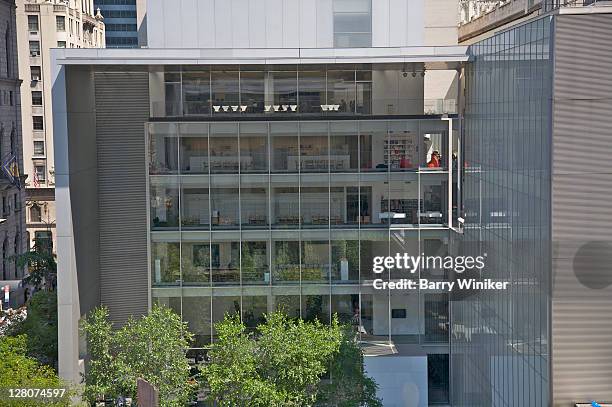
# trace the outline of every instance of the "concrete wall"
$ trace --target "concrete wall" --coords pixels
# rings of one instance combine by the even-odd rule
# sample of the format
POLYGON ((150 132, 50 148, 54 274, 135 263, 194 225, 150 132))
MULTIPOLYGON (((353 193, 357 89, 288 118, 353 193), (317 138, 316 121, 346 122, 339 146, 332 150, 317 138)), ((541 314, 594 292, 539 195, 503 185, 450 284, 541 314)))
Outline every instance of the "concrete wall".
POLYGON ((612 62, 612 14, 594 14, 590 15, 561 15, 557 17, 554 40, 555 52, 552 184, 553 294, 552 303, 552 378, 554 406, 573 406, 573 402, 604 401, 612 400, 612 387, 609 380, 612 375, 612 347, 609 342, 612 335, 612 274, 610 267, 612 260, 612 157, 612 98, 612 78, 609 73, 612 62))

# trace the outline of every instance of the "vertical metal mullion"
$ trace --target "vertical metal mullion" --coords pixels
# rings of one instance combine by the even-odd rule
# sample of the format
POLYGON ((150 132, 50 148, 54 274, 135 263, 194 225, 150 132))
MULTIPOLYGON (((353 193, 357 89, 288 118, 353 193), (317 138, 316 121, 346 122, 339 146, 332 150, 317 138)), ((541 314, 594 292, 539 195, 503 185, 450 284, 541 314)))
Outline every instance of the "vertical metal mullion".
POLYGON ((303 317, 302 312, 302 244, 302 217, 301 202, 302 198, 301 189, 301 147, 301 122, 297 122, 298 151, 298 160, 297 164, 298 172, 298 255, 299 265, 298 269, 299 273, 299 285, 300 313, 300 317, 303 317))
POLYGON ((448 227, 451 228, 453 227, 452 216, 452 187, 453 189, 452 180, 452 174, 453 174, 451 153, 453 144, 452 135, 453 122, 451 118, 448 119, 448 140, 447 157, 448 169, 447 204, 447 211, 448 209, 447 217, 448 227))
MULTIPOLYGON (((362 336, 362 288, 361 265, 361 250, 362 246, 361 231, 361 223, 362 219, 361 210, 361 121, 357 121, 357 152, 358 166, 357 170, 358 182, 358 223, 357 227, 358 239, 358 305, 359 309, 358 310, 359 320, 357 321, 359 325, 358 330, 359 339, 361 342, 362 336)), ((357 100, 355 100, 355 108, 357 104, 357 100)))
POLYGON ((177 168, 178 190, 178 220, 179 242, 179 277, 180 299, 180 309, 181 321, 183 318, 183 264, 182 247, 183 243, 182 234, 182 192, 183 190, 182 181, 180 145, 180 139, 179 124, 175 122, 174 126, 177 143, 177 168))
MULTIPOLYGON (((209 70, 208 68, 209 74, 209 114, 212 118, 214 109, 213 108, 213 102, 212 81, 212 66, 209 66, 209 70)), ((210 159, 209 160, 209 174, 210 172, 210 159)), ((209 139, 210 141, 210 136, 209 139)), ((210 158, 210 154, 209 157, 210 158)))
POLYGON ((212 266, 212 218, 212 184, 210 152, 211 146, 211 139, 210 135, 211 129, 210 123, 206 123, 207 131, 207 142, 208 178, 208 190, 209 212, 208 216, 209 226, 209 275, 210 297, 210 317, 211 325, 210 327, 211 343, 214 335, 213 332, 213 318, 214 314, 213 309, 213 297, 214 291, 212 273, 213 273, 212 266))
MULTIPOLYGON (((241 185, 241 179, 242 173, 240 139, 240 123, 237 123, 236 132, 237 143, 238 169, 238 207, 239 211, 238 216, 239 238, 239 273, 240 295, 240 317, 241 323, 243 320, 243 294, 242 261, 242 208, 241 185)), ((239 72, 239 80, 240 78, 240 70, 239 72)), ((230 244, 230 252, 231 250, 231 242, 230 244)), ((239 91, 240 89, 240 83, 239 85, 239 91)))
POLYGON ((267 135, 267 151, 268 173, 268 189, 267 193, 268 211, 268 240, 269 244, 268 249, 269 264, 268 269, 269 275, 269 279, 268 284, 270 288, 272 285, 273 274, 272 251, 273 251, 272 234, 272 182, 271 184, 272 149, 271 147, 272 141, 270 129, 270 122, 266 123, 267 135))
MULTIPOLYGON (((388 202, 387 207, 387 239, 388 251, 387 255, 391 256, 391 228, 392 220, 389 216, 391 212, 390 205, 391 207, 391 155, 390 157, 391 150, 391 132, 389 128, 392 122, 387 122, 387 130, 386 134, 387 142, 387 198, 388 202)), ((392 322, 391 317, 391 292, 389 287, 387 287, 388 303, 388 341, 391 345, 391 326, 392 322)), ((388 271, 388 281, 391 281, 391 268, 388 271)))
POLYGON ((331 159, 331 123, 327 121, 327 140, 328 148, 327 152, 328 168, 328 273, 329 295, 329 300, 328 313, 329 319, 331 322, 332 310, 332 252, 331 229, 331 159))

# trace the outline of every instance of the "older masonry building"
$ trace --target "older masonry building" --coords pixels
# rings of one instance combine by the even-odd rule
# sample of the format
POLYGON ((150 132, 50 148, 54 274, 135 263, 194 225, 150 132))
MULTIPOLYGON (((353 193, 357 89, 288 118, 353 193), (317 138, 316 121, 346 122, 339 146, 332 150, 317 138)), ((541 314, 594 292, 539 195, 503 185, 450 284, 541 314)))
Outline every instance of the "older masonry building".
POLYGON ((16 36, 19 49, 19 75, 23 80, 21 87, 22 98, 21 111, 23 135, 24 168, 27 175, 25 212, 28 236, 28 248, 37 242, 50 248, 55 247, 56 237, 56 206, 54 190, 55 182, 55 170, 53 140, 53 129, 51 66, 50 50, 54 48, 103 48, 105 44, 104 31, 105 27, 102 17, 94 11, 93 1, 64 1, 18 0, 16 12, 17 26, 16 36))
POLYGON ((18 169, 15 177, 9 176, 4 170, 0 174, 0 199, 2 200, 0 210, 0 245, 1 251, 0 280, 10 284, 15 288, 19 281, 24 275, 24 270, 17 267, 14 255, 23 253, 26 247, 25 243, 26 239, 25 220, 22 205, 25 197, 23 187, 23 159, 21 145, 22 134, 21 129, 20 100, 20 82, 18 70, 15 7, 15 1, 0 1, 0 29, 5 40, 0 48, 0 160, 3 167, 18 169))

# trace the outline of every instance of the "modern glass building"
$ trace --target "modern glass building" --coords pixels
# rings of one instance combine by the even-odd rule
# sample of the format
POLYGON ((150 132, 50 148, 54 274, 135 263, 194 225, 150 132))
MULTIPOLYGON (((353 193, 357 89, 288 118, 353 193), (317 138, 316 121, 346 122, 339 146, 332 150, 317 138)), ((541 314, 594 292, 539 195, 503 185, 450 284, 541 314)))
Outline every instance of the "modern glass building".
MULTIPOLYGON (((151 302, 168 305, 181 314, 197 337, 196 346, 204 346, 215 339, 214 325, 228 313, 238 312, 247 326, 255 328, 267 313, 280 308, 292 316, 329 322, 333 315, 357 329, 367 354, 408 358, 429 353, 430 370, 442 369, 441 379, 430 382, 430 399, 448 402, 448 294, 441 292, 409 292, 374 289, 373 257, 405 254, 448 255, 450 229, 456 222, 457 177, 452 175, 459 147, 456 114, 424 114, 426 109, 455 107, 455 103, 441 101, 426 108, 418 90, 422 75, 404 77, 400 65, 344 65, 332 66, 193 66, 171 67, 150 73, 153 117, 146 126, 147 144, 151 302), (435 150, 443 157, 439 166, 428 168, 435 150), (433 353, 420 346, 434 343, 433 353), (373 97, 374 93, 386 96, 383 101, 373 97)), ((384 280, 415 279, 422 273, 442 280, 446 270, 419 270, 415 273, 387 269, 384 280)))
POLYGON ((137 8, 136 0, 94 0, 94 8, 99 8, 101 13, 104 18, 105 27, 106 47, 111 48, 134 48, 138 46, 137 8))

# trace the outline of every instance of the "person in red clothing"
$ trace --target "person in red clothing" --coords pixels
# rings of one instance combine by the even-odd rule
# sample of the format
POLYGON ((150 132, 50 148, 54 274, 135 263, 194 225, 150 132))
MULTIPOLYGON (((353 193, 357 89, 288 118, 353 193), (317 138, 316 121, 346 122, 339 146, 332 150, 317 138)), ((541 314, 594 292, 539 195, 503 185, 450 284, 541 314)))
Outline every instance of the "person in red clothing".
POLYGON ((441 167, 440 162, 440 155, 438 151, 433 151, 430 161, 427 163, 427 167, 430 168, 437 168, 441 167))

